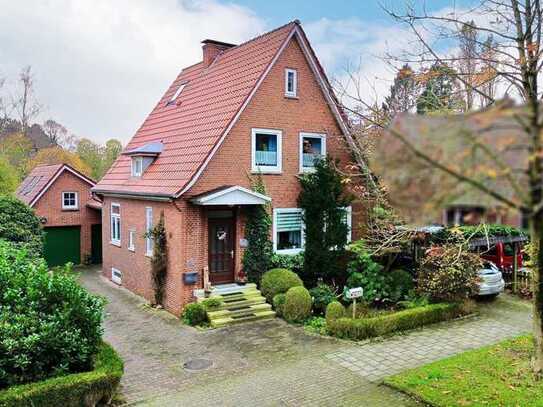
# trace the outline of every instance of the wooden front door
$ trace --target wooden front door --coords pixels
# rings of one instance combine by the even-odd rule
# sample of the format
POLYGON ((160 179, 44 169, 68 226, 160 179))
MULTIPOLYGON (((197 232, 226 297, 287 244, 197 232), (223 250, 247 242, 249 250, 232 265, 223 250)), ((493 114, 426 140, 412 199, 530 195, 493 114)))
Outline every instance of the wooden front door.
POLYGON ((234 237, 235 231, 233 219, 208 219, 208 240, 209 266, 210 280, 212 284, 230 283, 234 281, 234 261, 235 257, 234 248, 234 237))

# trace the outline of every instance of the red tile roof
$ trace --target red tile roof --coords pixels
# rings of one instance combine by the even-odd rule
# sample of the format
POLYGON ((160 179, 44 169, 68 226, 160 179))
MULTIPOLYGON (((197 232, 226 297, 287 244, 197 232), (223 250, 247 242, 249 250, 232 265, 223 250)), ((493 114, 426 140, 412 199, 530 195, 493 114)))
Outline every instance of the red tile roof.
POLYGON ((165 148, 155 161, 149 166, 141 177, 131 177, 130 157, 122 154, 93 190, 97 192, 174 196, 183 192, 198 175, 212 154, 235 121, 237 116, 271 66, 277 56, 297 29, 301 29, 298 21, 294 21, 242 44, 222 51, 206 69, 202 62, 183 69, 161 99, 127 146, 125 150, 131 150, 152 142, 162 142, 165 148), (168 103, 181 84, 186 84, 175 103, 168 103))
POLYGON ((16 197, 32 207, 35 203, 48 188, 60 173, 67 170, 89 183, 92 186, 96 185, 94 181, 66 164, 56 164, 52 165, 37 165, 26 178, 22 182, 16 190, 16 197))

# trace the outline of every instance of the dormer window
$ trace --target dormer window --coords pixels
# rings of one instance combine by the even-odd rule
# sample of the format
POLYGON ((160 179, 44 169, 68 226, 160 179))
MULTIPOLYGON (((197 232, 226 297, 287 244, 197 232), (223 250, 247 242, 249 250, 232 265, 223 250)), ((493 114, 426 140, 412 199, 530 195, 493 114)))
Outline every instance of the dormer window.
POLYGON ((137 177, 141 177, 141 176, 143 172, 143 157, 141 156, 135 156, 137 157, 132 157, 132 176, 137 177))
POLYGON ((285 71, 285 96, 288 97, 296 98, 297 96, 297 72, 295 69, 291 69, 287 68, 285 71))
POLYGON ((182 92, 187 83, 187 82, 183 83, 182 83, 170 99, 167 104, 171 104, 175 102, 182 92))

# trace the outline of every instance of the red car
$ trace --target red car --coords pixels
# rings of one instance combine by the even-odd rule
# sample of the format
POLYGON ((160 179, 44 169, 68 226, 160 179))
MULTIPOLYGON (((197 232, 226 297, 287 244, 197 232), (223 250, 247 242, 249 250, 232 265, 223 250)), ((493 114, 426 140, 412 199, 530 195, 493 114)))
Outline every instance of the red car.
MULTIPOLYGON (((501 271, 512 272, 514 268, 514 248, 512 243, 497 242, 488 249, 485 247, 479 247, 479 251, 483 259, 490 261, 496 265, 501 271)), ((523 255, 521 247, 517 252, 517 269, 521 269, 523 266, 523 255)))

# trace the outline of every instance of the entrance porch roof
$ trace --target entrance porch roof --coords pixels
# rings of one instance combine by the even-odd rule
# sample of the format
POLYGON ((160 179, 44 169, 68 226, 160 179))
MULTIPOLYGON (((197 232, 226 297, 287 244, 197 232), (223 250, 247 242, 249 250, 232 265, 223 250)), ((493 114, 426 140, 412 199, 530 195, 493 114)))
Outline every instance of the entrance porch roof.
POLYGON ((210 206, 215 205, 262 205, 271 202, 271 198, 267 196, 240 186, 234 185, 236 186, 224 186, 204 193, 196 196, 191 199, 191 202, 198 205, 210 206))

